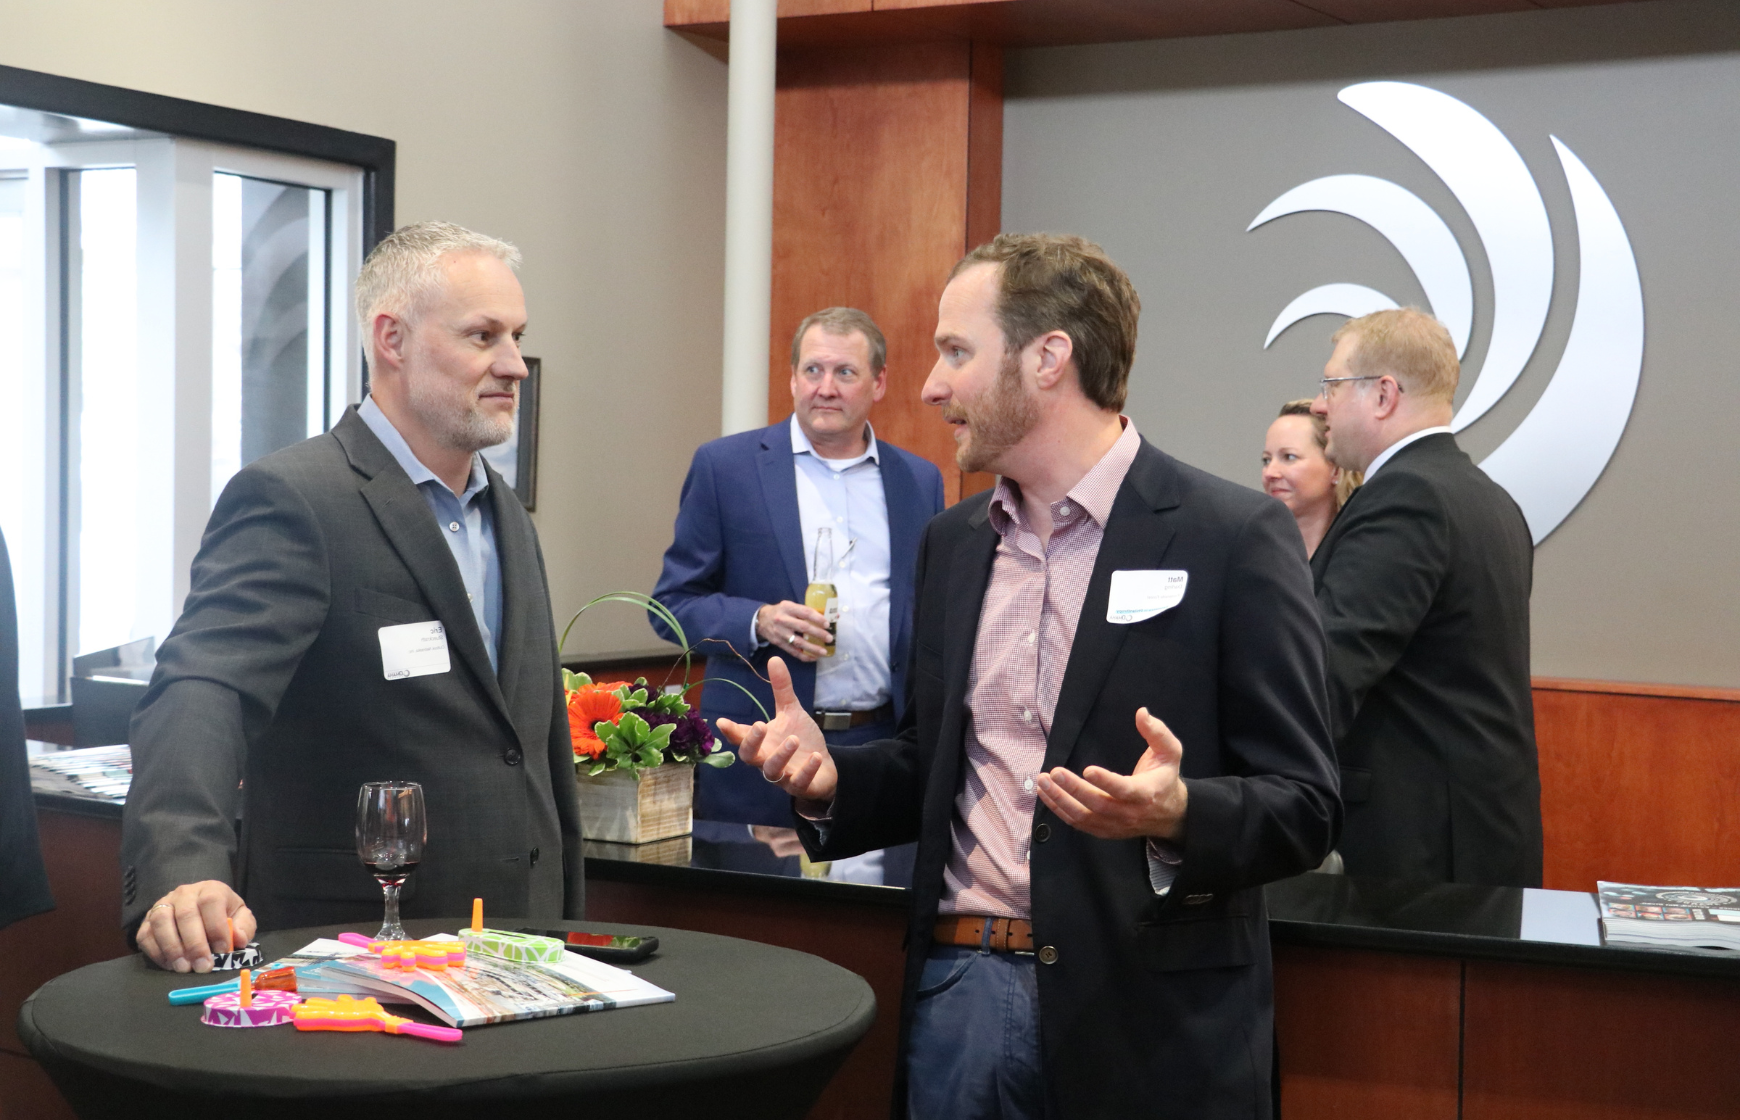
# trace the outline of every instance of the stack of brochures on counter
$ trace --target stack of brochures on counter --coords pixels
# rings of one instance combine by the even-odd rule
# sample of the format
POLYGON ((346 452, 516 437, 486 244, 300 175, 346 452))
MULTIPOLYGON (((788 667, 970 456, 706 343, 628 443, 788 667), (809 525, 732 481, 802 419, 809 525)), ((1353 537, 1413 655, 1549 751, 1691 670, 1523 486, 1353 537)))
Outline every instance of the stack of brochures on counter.
MULTIPOLYGON (((290 956, 268 964, 265 969, 292 967, 297 970, 297 991, 304 996, 373 996, 382 1002, 415 1003, 451 1026, 463 1028, 519 1020, 674 1001, 674 995, 622 969, 569 952, 557 963, 521 963, 470 952, 463 967, 432 969, 385 968, 364 948, 320 938, 290 956)), ((458 940, 451 935, 438 934, 433 938, 458 940)))
POLYGON ((1712 949, 1740 951, 1740 888, 1661 887, 1598 882, 1598 896, 1604 940, 1609 943, 1634 944, 1683 949, 1712 949))
POLYGON ((35 755, 28 759, 31 766, 58 776, 70 785, 67 791, 124 803, 130 786, 132 770, 130 746, 118 745, 76 749, 35 755))

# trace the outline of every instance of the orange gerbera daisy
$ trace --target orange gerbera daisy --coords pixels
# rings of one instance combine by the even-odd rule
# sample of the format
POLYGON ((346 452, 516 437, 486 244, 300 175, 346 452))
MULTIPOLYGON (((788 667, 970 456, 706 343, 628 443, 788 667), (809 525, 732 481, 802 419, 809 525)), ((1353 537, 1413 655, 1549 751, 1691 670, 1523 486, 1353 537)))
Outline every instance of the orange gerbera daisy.
POLYGON ((606 746, 593 730, 595 723, 613 721, 621 714, 621 700, 617 691, 622 685, 618 682, 607 684, 595 683, 567 691, 566 698, 571 737, 575 755, 595 759, 602 755, 606 746))

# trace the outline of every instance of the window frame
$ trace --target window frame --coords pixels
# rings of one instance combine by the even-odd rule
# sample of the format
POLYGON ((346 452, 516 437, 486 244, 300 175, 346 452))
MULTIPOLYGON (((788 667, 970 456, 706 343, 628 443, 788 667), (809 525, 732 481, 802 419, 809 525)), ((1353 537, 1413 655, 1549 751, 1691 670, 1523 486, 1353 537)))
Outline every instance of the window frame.
MULTIPOLYGON (((361 342, 348 320, 348 281, 368 251, 392 230, 396 143, 387 139, 298 121, 0 65, 0 105, 119 124, 158 137, 99 141, 110 165, 160 162, 159 176, 199 171, 205 183, 215 171, 327 189, 329 221, 357 229, 361 239, 331 239, 358 255, 334 253, 324 264, 330 280, 344 278, 330 289, 328 363, 346 392, 330 396, 325 418, 328 428, 367 387, 361 342)), ((42 682, 20 682, 29 697, 47 690, 65 700, 73 655, 76 583, 70 537, 77 513, 68 489, 77 441, 65 422, 76 357, 60 307, 67 306, 66 278, 54 262, 46 276, 51 307, 29 307, 28 318, 44 323, 40 367, 48 377, 45 415, 63 417, 58 431, 47 431, 45 503, 59 512, 46 547, 45 671, 42 682)), ((209 252, 206 260, 176 260, 172 319, 202 319, 204 330, 187 321, 155 325, 168 332, 170 347, 159 355, 174 367, 157 372, 173 379, 173 401, 161 401, 177 427, 189 420, 209 432, 211 397, 209 252), (207 344, 195 370, 175 341, 182 332, 207 344), (203 284, 190 273, 204 270, 203 284)), ((209 451, 203 455, 206 470, 195 469, 181 446, 169 446, 161 456, 174 479, 173 519, 150 567, 169 562, 170 622, 178 613, 188 591, 189 567, 210 510, 209 451)), ((56 162, 32 174, 31 192, 48 241, 65 236, 66 175, 43 177, 56 162)), ((66 260, 64 240, 59 253, 51 243, 37 243, 39 261, 66 260)), ((202 221, 209 238, 210 200, 207 190, 202 221)), ((177 213, 177 220, 200 225, 201 214, 177 213)), ((141 355, 149 350, 141 321, 141 355)))

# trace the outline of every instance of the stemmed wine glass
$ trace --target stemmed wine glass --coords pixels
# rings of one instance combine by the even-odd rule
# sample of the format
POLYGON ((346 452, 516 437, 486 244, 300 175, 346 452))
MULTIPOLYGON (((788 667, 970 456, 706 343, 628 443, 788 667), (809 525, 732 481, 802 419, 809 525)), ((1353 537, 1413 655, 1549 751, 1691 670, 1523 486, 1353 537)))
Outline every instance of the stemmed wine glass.
POLYGON ((359 791, 355 834, 359 858, 382 886, 385 904, 383 925, 376 935, 376 940, 405 940, 406 935, 399 918, 400 888, 421 860, 426 838, 426 819, 423 792, 418 782, 365 782, 359 791))

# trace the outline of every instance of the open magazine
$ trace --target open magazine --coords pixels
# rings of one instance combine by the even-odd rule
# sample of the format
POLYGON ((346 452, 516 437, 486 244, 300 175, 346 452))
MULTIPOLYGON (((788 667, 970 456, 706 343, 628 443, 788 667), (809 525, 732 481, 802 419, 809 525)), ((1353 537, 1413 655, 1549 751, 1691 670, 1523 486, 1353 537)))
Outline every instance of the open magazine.
POLYGON ((1604 937, 1608 943, 1628 943, 1665 947, 1740 950, 1740 888, 1661 887, 1599 882, 1598 898, 1604 937))
MULTIPOLYGON (((463 1028, 517 1020, 674 1001, 675 996, 629 972, 571 952, 560 962, 538 964, 514 962, 475 953, 468 953, 464 967, 441 969, 385 968, 363 948, 321 938, 265 968, 295 967, 299 991, 302 995, 374 997, 383 1002, 415 1003, 450 1025, 463 1028)), ((436 934, 435 939, 458 939, 452 935, 436 934)))

